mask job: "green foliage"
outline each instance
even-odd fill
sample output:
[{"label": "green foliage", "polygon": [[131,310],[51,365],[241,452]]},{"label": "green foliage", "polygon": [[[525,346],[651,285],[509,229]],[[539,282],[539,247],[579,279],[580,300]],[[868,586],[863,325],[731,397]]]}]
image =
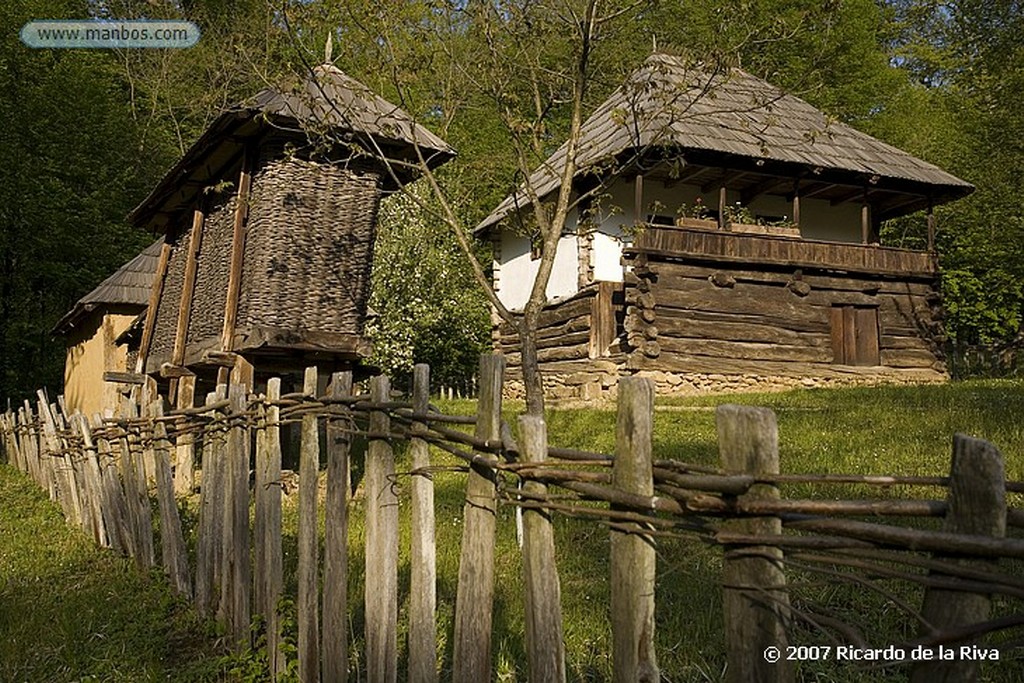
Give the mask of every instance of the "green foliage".
[{"label": "green foliage", "polygon": [[433,382],[437,384],[459,384],[473,376],[479,355],[490,342],[490,323],[488,310],[480,288],[474,281],[466,260],[461,254],[449,229],[431,216],[428,189],[417,184],[384,200],[380,210],[371,303],[378,316],[368,323],[368,334],[374,345],[374,355],[371,361],[393,376],[409,373],[414,363],[425,362],[431,365]]}]

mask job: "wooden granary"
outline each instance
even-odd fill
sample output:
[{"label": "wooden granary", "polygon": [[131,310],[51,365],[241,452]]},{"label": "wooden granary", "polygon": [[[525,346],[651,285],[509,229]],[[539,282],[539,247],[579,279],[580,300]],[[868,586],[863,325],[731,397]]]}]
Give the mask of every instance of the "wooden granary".
[{"label": "wooden granary", "polygon": [[211,374],[232,355],[242,356],[261,371],[282,372],[314,363],[339,368],[359,361],[370,349],[363,336],[378,206],[382,195],[413,179],[420,159],[432,168],[453,157],[453,149],[401,111],[331,65],[321,65],[306,78],[279,88],[271,88],[221,114],[130,216],[132,223],[164,234],[136,371],[167,377]]}]

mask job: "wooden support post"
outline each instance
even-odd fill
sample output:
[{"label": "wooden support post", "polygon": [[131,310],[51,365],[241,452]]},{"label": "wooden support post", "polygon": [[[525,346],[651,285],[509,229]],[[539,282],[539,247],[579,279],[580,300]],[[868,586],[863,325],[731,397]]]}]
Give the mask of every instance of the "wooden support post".
[{"label": "wooden support post", "polygon": [[[613,680],[617,683],[656,683],[660,680],[654,645],[655,576],[656,566],[654,539],[643,533],[648,527],[636,523],[630,530],[612,530],[611,535],[611,607],[613,638]],[[616,489],[644,496],[653,496],[653,475],[652,444],[654,385],[647,378],[627,377],[619,381],[616,432],[616,453],[612,478]]]},{"label": "wooden support post", "polygon": [[634,180],[634,219],[635,225],[643,225],[646,221],[646,213],[644,209],[644,178],[643,174],[637,174]]},{"label": "wooden support post", "polygon": [[[954,437],[947,513],[942,530],[952,533],[1003,538],[1006,534],[1006,496],[1004,459],[998,448],[985,441],[956,433]],[[927,588],[921,614],[935,631],[926,635],[940,635],[943,631],[986,621],[990,618],[991,595],[939,588]],[[930,661],[921,663],[913,669],[911,683],[940,683],[977,680],[979,672],[978,661],[959,657],[951,661]],[[993,562],[941,556],[944,561],[991,568]],[[955,577],[944,577],[955,582]]]},{"label": "wooden support post", "polygon": [[[411,451],[413,472],[412,483],[412,524],[409,633],[409,681],[417,683],[433,683],[437,681],[436,588],[436,555],[435,532],[434,491],[432,476],[428,470],[430,463],[428,442],[414,436],[427,430],[426,422],[415,422],[412,427]],[[425,414],[429,411],[430,379],[430,367],[424,363],[414,366],[413,387],[413,409],[415,414]]]},{"label": "wooden support post", "polygon": [[[194,293],[198,261],[198,253],[200,248],[205,217],[204,211],[197,207],[193,212],[193,219],[186,256],[184,271],[184,279],[181,293],[171,358],[172,366],[183,366],[187,336]],[[171,379],[170,386],[169,400],[178,404],[178,392],[180,388],[180,381],[176,379]]]},{"label": "wooden support post", "polygon": [[799,187],[800,183],[798,178],[794,183],[792,208],[793,224],[798,227],[800,226],[801,218],[801,213]]},{"label": "wooden support post", "polygon": [[239,299],[243,264],[246,226],[249,204],[249,197],[251,185],[251,173],[249,167],[251,163],[251,153],[247,148],[243,153],[241,164],[234,216],[229,272],[225,304],[221,343],[221,351],[232,351]]},{"label": "wooden support post", "polygon": [[934,212],[934,208],[930,197],[927,209],[927,249],[930,253],[935,251],[936,228],[936,218]]},{"label": "wooden support post", "polygon": [[135,374],[142,374],[145,370],[145,366],[155,327],[158,305],[161,298],[171,250],[171,245],[165,237],[161,250],[156,271],[154,275],[149,298],[147,312],[135,368]]},{"label": "wooden support post", "polygon": [[[457,590],[453,654],[453,682],[458,683],[474,683],[491,680],[491,642],[494,587],[494,568],[496,509],[496,485],[494,469],[478,461],[472,465],[468,478],[463,516],[464,521]],[[501,354],[483,354],[480,363],[480,386],[475,437],[496,443],[500,442],[502,385],[506,360]]]},{"label": "wooden support post", "polygon": [[188,564],[188,557],[174,493],[170,467],[170,443],[167,437],[165,424],[159,420],[163,415],[162,399],[158,399],[151,404],[150,415],[156,418],[153,429],[157,493],[160,516],[161,546],[163,566],[173,588],[179,595],[190,598],[192,594],[191,582]]},{"label": "wooden support post", "polygon": [[[371,683],[394,683],[397,679],[397,575],[398,553],[398,502],[395,490],[395,462],[393,450],[385,435],[390,431],[390,419],[384,411],[375,411],[370,414],[369,430],[371,434],[366,463],[365,491],[366,525],[365,593],[367,681]],[[371,402],[387,402],[390,398],[390,382],[386,376],[376,376],[371,381]]]},{"label": "wooden support post", "polygon": [[280,651],[281,635],[277,606],[282,592],[283,576],[281,488],[280,408],[273,404],[281,399],[281,378],[270,378],[267,383],[266,404],[262,411],[263,419],[257,437],[256,487],[255,513],[256,517],[256,609],[265,616],[269,670],[275,679],[284,670],[285,660]]},{"label": "wooden support post", "polygon": [[[777,548],[768,546],[727,547],[723,569],[728,682],[761,681],[786,682],[794,680],[793,666],[784,656],[777,662],[768,662],[764,653],[768,647],[778,648],[785,656],[787,642],[786,627],[789,620],[789,603],[781,563],[782,552]],[[759,476],[779,474],[778,436],[775,415],[770,409],[723,404],[715,411],[722,468],[730,472]],[[781,522],[777,517],[740,519],[722,526],[730,531],[750,535],[781,535]],[[739,501],[778,500],[778,488],[759,483],[739,497]]]},{"label": "wooden support post", "polygon": [[719,216],[718,221],[719,225],[719,229],[726,229],[730,226],[726,216],[727,196],[727,190],[724,185],[719,188],[718,208]]},{"label": "wooden support post", "polygon": [[863,195],[861,209],[861,222],[862,244],[869,244],[870,240],[871,225],[870,214],[870,206],[868,202],[868,190],[865,188]]},{"label": "wooden support post", "polygon": [[[555,557],[554,534],[549,512],[545,510],[528,509],[523,512],[523,566],[526,597],[525,602],[526,622],[525,627],[529,680],[542,683],[558,683],[566,680],[565,656],[562,623],[560,584]],[[536,416],[524,415],[519,418],[521,456],[524,462],[542,466],[547,457],[547,432],[544,420]],[[528,480],[523,486],[525,492],[542,496],[548,491],[545,484]]]},{"label": "wooden support post", "polygon": [[[326,427],[327,483],[325,506],[325,535],[322,622],[323,627],[322,646],[322,683],[345,683],[348,673],[347,625],[348,537],[349,460],[351,441],[349,434],[352,428],[350,411],[344,408],[333,408]],[[333,373],[327,394],[332,398],[343,398],[352,394],[353,374],[349,371]]]},{"label": "wooden support post", "polygon": [[[301,434],[299,490],[298,569],[298,601],[297,605],[299,677],[300,683],[318,683],[320,675],[319,642],[319,619],[318,598],[319,594],[317,502],[320,448],[319,443],[317,416],[305,414],[302,419]],[[305,369],[303,392],[306,397],[316,397],[318,375],[315,366]]]}]

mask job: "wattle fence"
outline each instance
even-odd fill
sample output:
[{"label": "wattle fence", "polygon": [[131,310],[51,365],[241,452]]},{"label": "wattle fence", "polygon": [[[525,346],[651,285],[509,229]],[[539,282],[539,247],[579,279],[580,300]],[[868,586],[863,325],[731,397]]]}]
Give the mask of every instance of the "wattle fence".
[{"label": "wattle fence", "polygon": [[[1007,506],[1007,492],[1024,493],[1024,483],[1006,481],[1002,455],[989,443],[957,434],[948,476],[797,475],[780,473],[776,416],[768,409],[728,405],[717,408],[720,469],[653,457],[654,388],[643,378],[624,378],[619,385],[615,454],[549,446],[544,421],[524,415],[514,431],[502,418],[503,356],[486,354],[481,360],[476,416],[443,415],[430,404],[429,368],[417,365],[411,396],[395,396],[386,377],[375,377],[357,394],[351,373],[335,373],[320,397],[316,369],[306,370],[304,391],[282,395],[280,379],[271,379],[259,394],[240,384],[222,385],[200,406],[166,411],[166,400],[150,393],[115,418],[72,416],[40,392],[38,402],[0,416],[1,451],[9,463],[29,474],[95,542],[132,557],[143,571],[159,563],[175,590],[224,623],[240,651],[265,640],[271,673],[287,668],[279,606],[283,597],[296,601],[298,678],[302,681],[348,681],[350,624],[348,512],[353,490],[354,442],[367,442],[361,466],[365,529],[364,651],[359,661],[366,681],[397,681],[401,631],[410,681],[437,681],[439,673],[434,487],[439,452],[464,462],[465,498],[453,631],[451,680],[468,683],[491,680],[497,510],[500,503],[520,508],[527,665],[531,681],[565,681],[566,655],[554,526],[560,513],[604,524],[610,533],[609,577],[614,681],[660,681],[655,635],[659,538],[694,537],[721,548],[728,681],[794,681],[801,659],[862,660],[875,651],[865,633],[793,600],[792,572],[811,572],[832,581],[851,572],[862,589],[889,594],[880,580],[909,582],[926,588],[919,608],[892,594],[892,607],[907,614],[909,639],[884,655],[888,666],[909,666],[911,680],[970,680],[978,675],[978,654],[1000,656],[981,637],[1024,627],[1024,576],[997,566],[999,558],[1024,559],[1024,540],[1006,537],[1007,527],[1024,526],[1024,511]],[[288,449],[287,429],[298,432],[297,592],[285,596],[282,542],[282,453]],[[835,497],[846,485],[942,487],[949,490],[944,500]],[[193,538],[184,532],[176,488],[191,490],[197,463],[200,495]],[[399,542],[409,537],[407,624],[399,628]],[[790,645],[797,626],[828,635],[821,646]],[[779,487],[828,490],[828,498],[783,499]],[[408,441],[412,469],[396,473],[395,442]],[[411,529],[400,535],[399,505],[411,506]],[[943,518],[941,529],[923,529],[914,517]],[[399,498],[395,483],[404,476],[411,484],[408,500]],[[992,595],[1001,601],[999,616],[992,616]],[[155,534],[150,495],[158,509]]]}]

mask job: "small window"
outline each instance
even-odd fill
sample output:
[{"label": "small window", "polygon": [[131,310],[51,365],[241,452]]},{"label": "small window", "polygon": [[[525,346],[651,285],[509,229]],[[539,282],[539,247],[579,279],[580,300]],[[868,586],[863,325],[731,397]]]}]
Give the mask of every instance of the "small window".
[{"label": "small window", "polygon": [[875,366],[881,364],[880,359],[878,313],[878,308],[874,306],[836,305],[831,308],[831,337],[833,352],[833,363],[838,364],[864,366]]}]

